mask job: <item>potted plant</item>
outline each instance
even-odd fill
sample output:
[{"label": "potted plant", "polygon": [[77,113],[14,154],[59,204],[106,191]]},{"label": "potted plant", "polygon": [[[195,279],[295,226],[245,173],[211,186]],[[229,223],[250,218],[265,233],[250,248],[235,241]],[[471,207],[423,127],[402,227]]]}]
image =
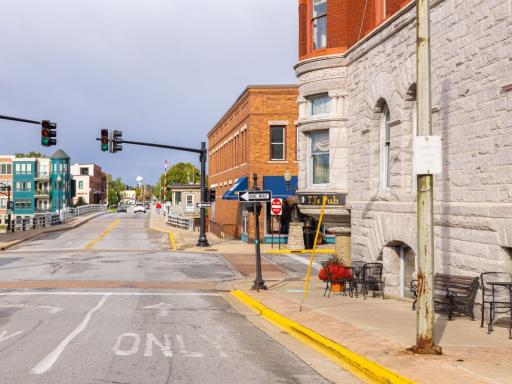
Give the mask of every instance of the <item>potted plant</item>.
[{"label": "potted plant", "polygon": [[351,269],[344,266],[339,258],[334,254],[329,260],[324,263],[322,268],[319,273],[319,279],[331,285],[331,291],[335,292],[339,292],[343,291],[344,286],[338,281],[345,279],[349,279],[351,276]]},{"label": "potted plant", "polygon": [[291,209],[291,222],[297,222],[299,221],[298,212],[298,207],[299,200],[297,196],[293,195],[286,198],[286,202]]}]

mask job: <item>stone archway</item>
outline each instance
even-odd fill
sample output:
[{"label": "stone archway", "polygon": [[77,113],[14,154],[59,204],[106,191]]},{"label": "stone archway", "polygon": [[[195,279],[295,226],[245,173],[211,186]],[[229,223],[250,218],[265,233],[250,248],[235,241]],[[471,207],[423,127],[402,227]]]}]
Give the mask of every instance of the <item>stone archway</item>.
[{"label": "stone archway", "polygon": [[416,275],[416,255],[412,248],[407,244],[401,241],[391,241],[386,244],[382,250],[383,275],[385,279],[385,284],[386,294],[389,295],[401,297],[412,297],[412,293],[410,291],[410,284]]}]

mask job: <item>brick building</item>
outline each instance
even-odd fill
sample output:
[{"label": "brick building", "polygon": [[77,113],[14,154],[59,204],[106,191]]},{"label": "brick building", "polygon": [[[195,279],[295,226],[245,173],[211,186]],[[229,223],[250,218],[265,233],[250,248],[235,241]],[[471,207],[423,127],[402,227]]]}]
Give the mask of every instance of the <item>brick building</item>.
[{"label": "brick building", "polygon": [[[416,176],[413,170],[413,138],[416,134],[416,33],[414,1],[371,0],[364,2],[345,0],[299,0],[299,61],[295,68],[299,84],[298,154],[299,164],[299,194],[303,195],[301,212],[317,217],[319,209],[311,195],[331,194],[325,224],[336,236],[338,252],[347,258],[384,262],[387,292],[407,295],[407,286],[415,271],[416,229]],[[432,112],[433,134],[441,136],[443,171],[434,177],[435,263],[437,271],[453,274],[476,275],[485,271],[512,271],[512,62],[509,57],[512,49],[510,2],[503,0],[433,0],[431,4],[432,59]]]},{"label": "brick building", "polygon": [[81,196],[86,204],[100,204],[106,202],[106,174],[103,172],[101,167],[95,164],[80,164],[76,163],[71,166],[71,174],[75,188],[75,194],[73,198],[73,204],[76,204]]},{"label": "brick building", "polygon": [[[6,230],[6,227],[8,223],[7,206],[9,196],[12,202],[14,190],[13,185],[13,164],[14,156],[0,156],[0,233]],[[10,192],[8,191],[9,189],[10,186]]]},{"label": "brick building", "polygon": [[[210,211],[210,231],[221,235],[250,241],[254,239],[254,226],[253,217],[237,201],[237,193],[252,186],[252,174],[257,173],[259,188],[272,190],[274,197],[284,198],[295,193],[297,183],[296,134],[295,124],[297,117],[297,87],[293,85],[271,85],[267,86],[248,86],[226,113],[208,134],[208,176],[209,187],[215,191],[215,201]],[[282,218],[271,218],[269,206],[264,206],[261,215],[261,228],[268,242],[274,233],[282,242],[286,241],[287,226],[289,215],[287,206]],[[284,177],[287,171],[293,176],[287,186]]]}]

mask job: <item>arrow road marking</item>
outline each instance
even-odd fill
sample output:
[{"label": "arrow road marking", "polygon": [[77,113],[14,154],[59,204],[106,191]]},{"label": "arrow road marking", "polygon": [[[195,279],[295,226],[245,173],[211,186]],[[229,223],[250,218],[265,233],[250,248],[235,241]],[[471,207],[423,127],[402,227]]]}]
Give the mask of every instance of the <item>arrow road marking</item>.
[{"label": "arrow road marking", "polygon": [[159,309],[160,311],[160,315],[163,317],[167,317],[169,313],[169,310],[175,307],[172,305],[167,303],[161,302],[161,303],[149,306],[143,307],[143,309]]}]

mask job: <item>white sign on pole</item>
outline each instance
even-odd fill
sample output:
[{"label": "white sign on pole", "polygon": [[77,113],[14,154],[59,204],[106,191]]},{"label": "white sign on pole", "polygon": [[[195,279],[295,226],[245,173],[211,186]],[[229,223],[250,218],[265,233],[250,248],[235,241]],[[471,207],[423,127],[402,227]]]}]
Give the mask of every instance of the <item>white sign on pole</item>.
[{"label": "white sign on pole", "polygon": [[442,161],[441,140],[440,136],[416,136],[414,139],[414,170],[417,175],[434,174],[441,174],[442,170]]},{"label": "white sign on pole", "polygon": [[282,215],[283,201],[282,199],[278,198],[273,198],[271,201],[271,214],[274,215],[278,216]]}]

